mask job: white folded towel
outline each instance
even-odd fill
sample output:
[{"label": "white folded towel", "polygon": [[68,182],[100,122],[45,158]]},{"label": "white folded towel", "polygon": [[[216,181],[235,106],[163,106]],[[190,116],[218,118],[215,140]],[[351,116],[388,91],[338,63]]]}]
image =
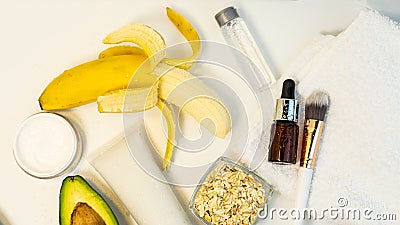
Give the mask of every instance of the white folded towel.
[{"label": "white folded towel", "polygon": [[[319,155],[310,197],[310,206],[319,207],[325,207],[329,204],[336,203],[339,197],[346,197],[350,207],[369,208],[382,213],[396,213],[400,216],[400,181],[399,177],[400,167],[400,116],[400,30],[396,23],[372,11],[364,11],[360,15],[348,29],[340,35],[330,48],[326,51],[299,75],[300,80],[299,91],[303,96],[307,96],[313,89],[318,88],[325,89],[331,96],[331,108],[328,116],[325,134]],[[359,223],[365,224],[365,221]]]},{"label": "white folded towel", "polygon": [[[297,89],[304,100],[315,89],[322,89],[328,92],[331,98],[331,103],[323,138],[320,145],[310,196],[309,207],[321,208],[338,207],[338,198],[345,198],[349,204],[345,207],[363,209],[368,208],[373,210],[372,217],[379,213],[396,213],[400,217],[400,181],[399,176],[400,166],[400,30],[396,23],[374,11],[364,10],[359,16],[347,29],[335,38],[331,37],[326,38],[315,47],[309,49],[299,62],[304,64],[305,59],[310,59],[294,77],[299,84]],[[269,163],[265,163],[259,170],[261,174],[274,180],[274,184],[281,193],[294,198],[292,190],[295,184],[292,168],[280,173],[276,169],[272,175]],[[382,221],[350,220],[330,221],[335,224],[382,224]],[[298,62],[290,72],[294,72],[300,67]],[[325,220],[316,222],[316,224],[326,224]],[[294,74],[287,74],[283,79]],[[276,180],[280,175],[282,180]]]}]

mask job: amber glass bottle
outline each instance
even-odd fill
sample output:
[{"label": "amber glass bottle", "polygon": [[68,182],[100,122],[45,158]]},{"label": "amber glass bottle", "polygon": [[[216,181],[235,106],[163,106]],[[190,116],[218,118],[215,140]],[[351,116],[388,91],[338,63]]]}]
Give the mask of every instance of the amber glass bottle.
[{"label": "amber glass bottle", "polygon": [[270,162],[284,164],[296,164],[298,142],[299,128],[297,124],[297,103],[295,99],[295,83],[292,79],[288,79],[283,82],[282,93],[281,98],[277,100],[276,107],[276,111],[275,122],[271,128],[271,141],[270,143],[268,159]]}]

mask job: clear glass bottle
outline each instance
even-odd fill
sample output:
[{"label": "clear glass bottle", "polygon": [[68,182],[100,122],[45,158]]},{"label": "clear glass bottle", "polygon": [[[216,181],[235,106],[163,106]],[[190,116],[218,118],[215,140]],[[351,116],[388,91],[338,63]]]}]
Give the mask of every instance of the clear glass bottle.
[{"label": "clear glass bottle", "polygon": [[[238,49],[244,53],[251,60],[250,64],[255,75],[260,89],[264,89],[268,88],[271,84],[275,83],[276,79],[272,73],[270,68],[264,59],[258,47],[245,22],[239,15],[236,9],[232,6],[224,9],[217,13],[215,17],[220,27],[225,40],[228,44]],[[253,68],[255,66],[258,68]]]}]

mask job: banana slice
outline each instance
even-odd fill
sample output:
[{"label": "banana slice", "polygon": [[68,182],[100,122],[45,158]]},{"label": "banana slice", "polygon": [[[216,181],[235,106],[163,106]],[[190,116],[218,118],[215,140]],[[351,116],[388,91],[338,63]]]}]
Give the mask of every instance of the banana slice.
[{"label": "banana slice", "polygon": [[161,99],[157,102],[157,107],[162,111],[163,115],[166,120],[168,128],[168,137],[166,149],[162,165],[162,169],[165,171],[166,170],[170,167],[170,164],[174,147],[176,131],[175,120],[174,112],[171,105],[167,102]]},{"label": "banana slice", "polygon": [[201,51],[201,44],[199,35],[195,29],[187,19],[177,12],[172,9],[168,7],[166,9],[167,15],[170,20],[187,40],[191,46],[192,50],[192,55],[188,57],[180,59],[170,58],[165,58],[164,61],[166,63],[186,70],[192,67],[194,63],[193,61],[197,59]]},{"label": "banana slice", "polygon": [[223,138],[231,131],[231,123],[230,116],[228,111],[221,101],[219,101],[217,96],[207,85],[187,71],[161,63],[155,68],[154,73],[159,76],[158,97],[175,105],[184,112],[188,113],[209,131],[218,137]]},{"label": "banana slice", "polygon": [[141,48],[133,46],[122,45],[120,46],[114,46],[107,49],[103,51],[99,54],[98,59],[100,59],[112,56],[123,55],[146,55],[146,53]]},{"label": "banana slice", "polygon": [[143,50],[148,57],[151,68],[153,68],[164,58],[166,54],[165,50],[166,46],[163,38],[157,31],[150,27],[146,25],[142,24],[128,24],[120,29],[108,35],[103,41],[104,44],[118,44],[124,42],[130,42],[136,44],[143,49]]}]

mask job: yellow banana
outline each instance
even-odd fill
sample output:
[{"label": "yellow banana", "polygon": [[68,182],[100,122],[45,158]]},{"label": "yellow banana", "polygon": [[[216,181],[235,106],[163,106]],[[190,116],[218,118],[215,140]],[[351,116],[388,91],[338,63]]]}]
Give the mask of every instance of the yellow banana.
[{"label": "yellow banana", "polygon": [[101,52],[98,57],[100,59],[107,57],[119,55],[145,55],[145,52],[141,48],[133,46],[122,45],[120,46],[114,46],[107,49]]},{"label": "yellow banana", "polygon": [[[82,64],[66,71],[54,79],[45,89],[39,99],[40,106],[44,110],[61,110],[80,106],[97,100],[99,112],[136,112],[143,111],[156,106],[161,110],[167,122],[168,128],[168,141],[163,163],[163,171],[169,167],[174,147],[175,135],[175,124],[173,111],[170,104],[176,105],[184,112],[188,113],[207,129],[218,137],[223,138],[230,132],[231,126],[230,116],[224,105],[218,100],[218,96],[203,82],[185,70],[190,68],[200,53],[201,47],[199,35],[190,23],[181,15],[170,8],[166,8],[168,17],[189,42],[192,49],[192,55],[186,58],[178,59],[165,58],[166,52],[164,39],[157,31],[143,24],[129,24],[110,34],[102,42],[106,44],[119,44],[123,42],[131,42],[139,46],[115,46],[107,49],[100,53],[98,59],[93,61]],[[158,78],[151,74],[156,74]]]},{"label": "yellow banana", "polygon": [[224,105],[217,99],[217,95],[200,80],[188,72],[188,71],[173,67],[160,63],[154,71],[154,73],[160,76],[159,80],[158,97],[179,107],[184,112],[188,113],[208,130],[216,136],[222,138],[223,138],[230,132],[231,124],[230,116]]},{"label": "yellow banana", "polygon": [[131,42],[137,45],[142,48],[145,53],[149,58],[149,62],[152,69],[165,57],[165,44],[164,40],[160,34],[155,30],[147,25],[141,24],[128,24],[120,29],[108,35],[103,41],[104,44],[118,44],[124,42]]},{"label": "yellow banana", "polygon": [[157,103],[159,99],[157,95],[157,85],[151,87],[138,88],[132,89],[122,89],[109,92],[97,98],[98,110],[101,113],[119,113],[123,112],[126,113],[139,112],[147,110],[154,107]]},{"label": "yellow banana", "polygon": [[162,168],[164,171],[168,169],[170,165],[171,160],[174,147],[175,139],[176,132],[175,119],[174,113],[172,107],[169,103],[164,101],[165,100],[160,99],[157,104],[157,106],[162,112],[167,123],[168,129],[168,134],[167,145],[162,165]]},{"label": "yellow banana", "polygon": [[[123,55],[119,56],[113,56],[88,62],[67,70],[57,77],[48,85],[39,98],[40,107],[44,110],[61,110],[76,107],[96,101],[97,97],[107,92],[115,90],[127,88],[128,85],[133,75],[137,69],[146,59],[146,57],[142,55]],[[149,81],[138,77],[135,81],[138,87],[144,87],[147,85],[152,85],[154,80]]]},{"label": "yellow banana", "polygon": [[200,38],[197,32],[188,20],[180,14],[172,9],[168,7],[166,9],[167,15],[170,20],[177,28],[187,40],[191,46],[192,50],[192,55],[188,57],[180,59],[170,58],[165,58],[163,61],[166,63],[186,70],[190,68],[195,63],[192,61],[196,60],[200,53],[201,49],[201,45]]}]

